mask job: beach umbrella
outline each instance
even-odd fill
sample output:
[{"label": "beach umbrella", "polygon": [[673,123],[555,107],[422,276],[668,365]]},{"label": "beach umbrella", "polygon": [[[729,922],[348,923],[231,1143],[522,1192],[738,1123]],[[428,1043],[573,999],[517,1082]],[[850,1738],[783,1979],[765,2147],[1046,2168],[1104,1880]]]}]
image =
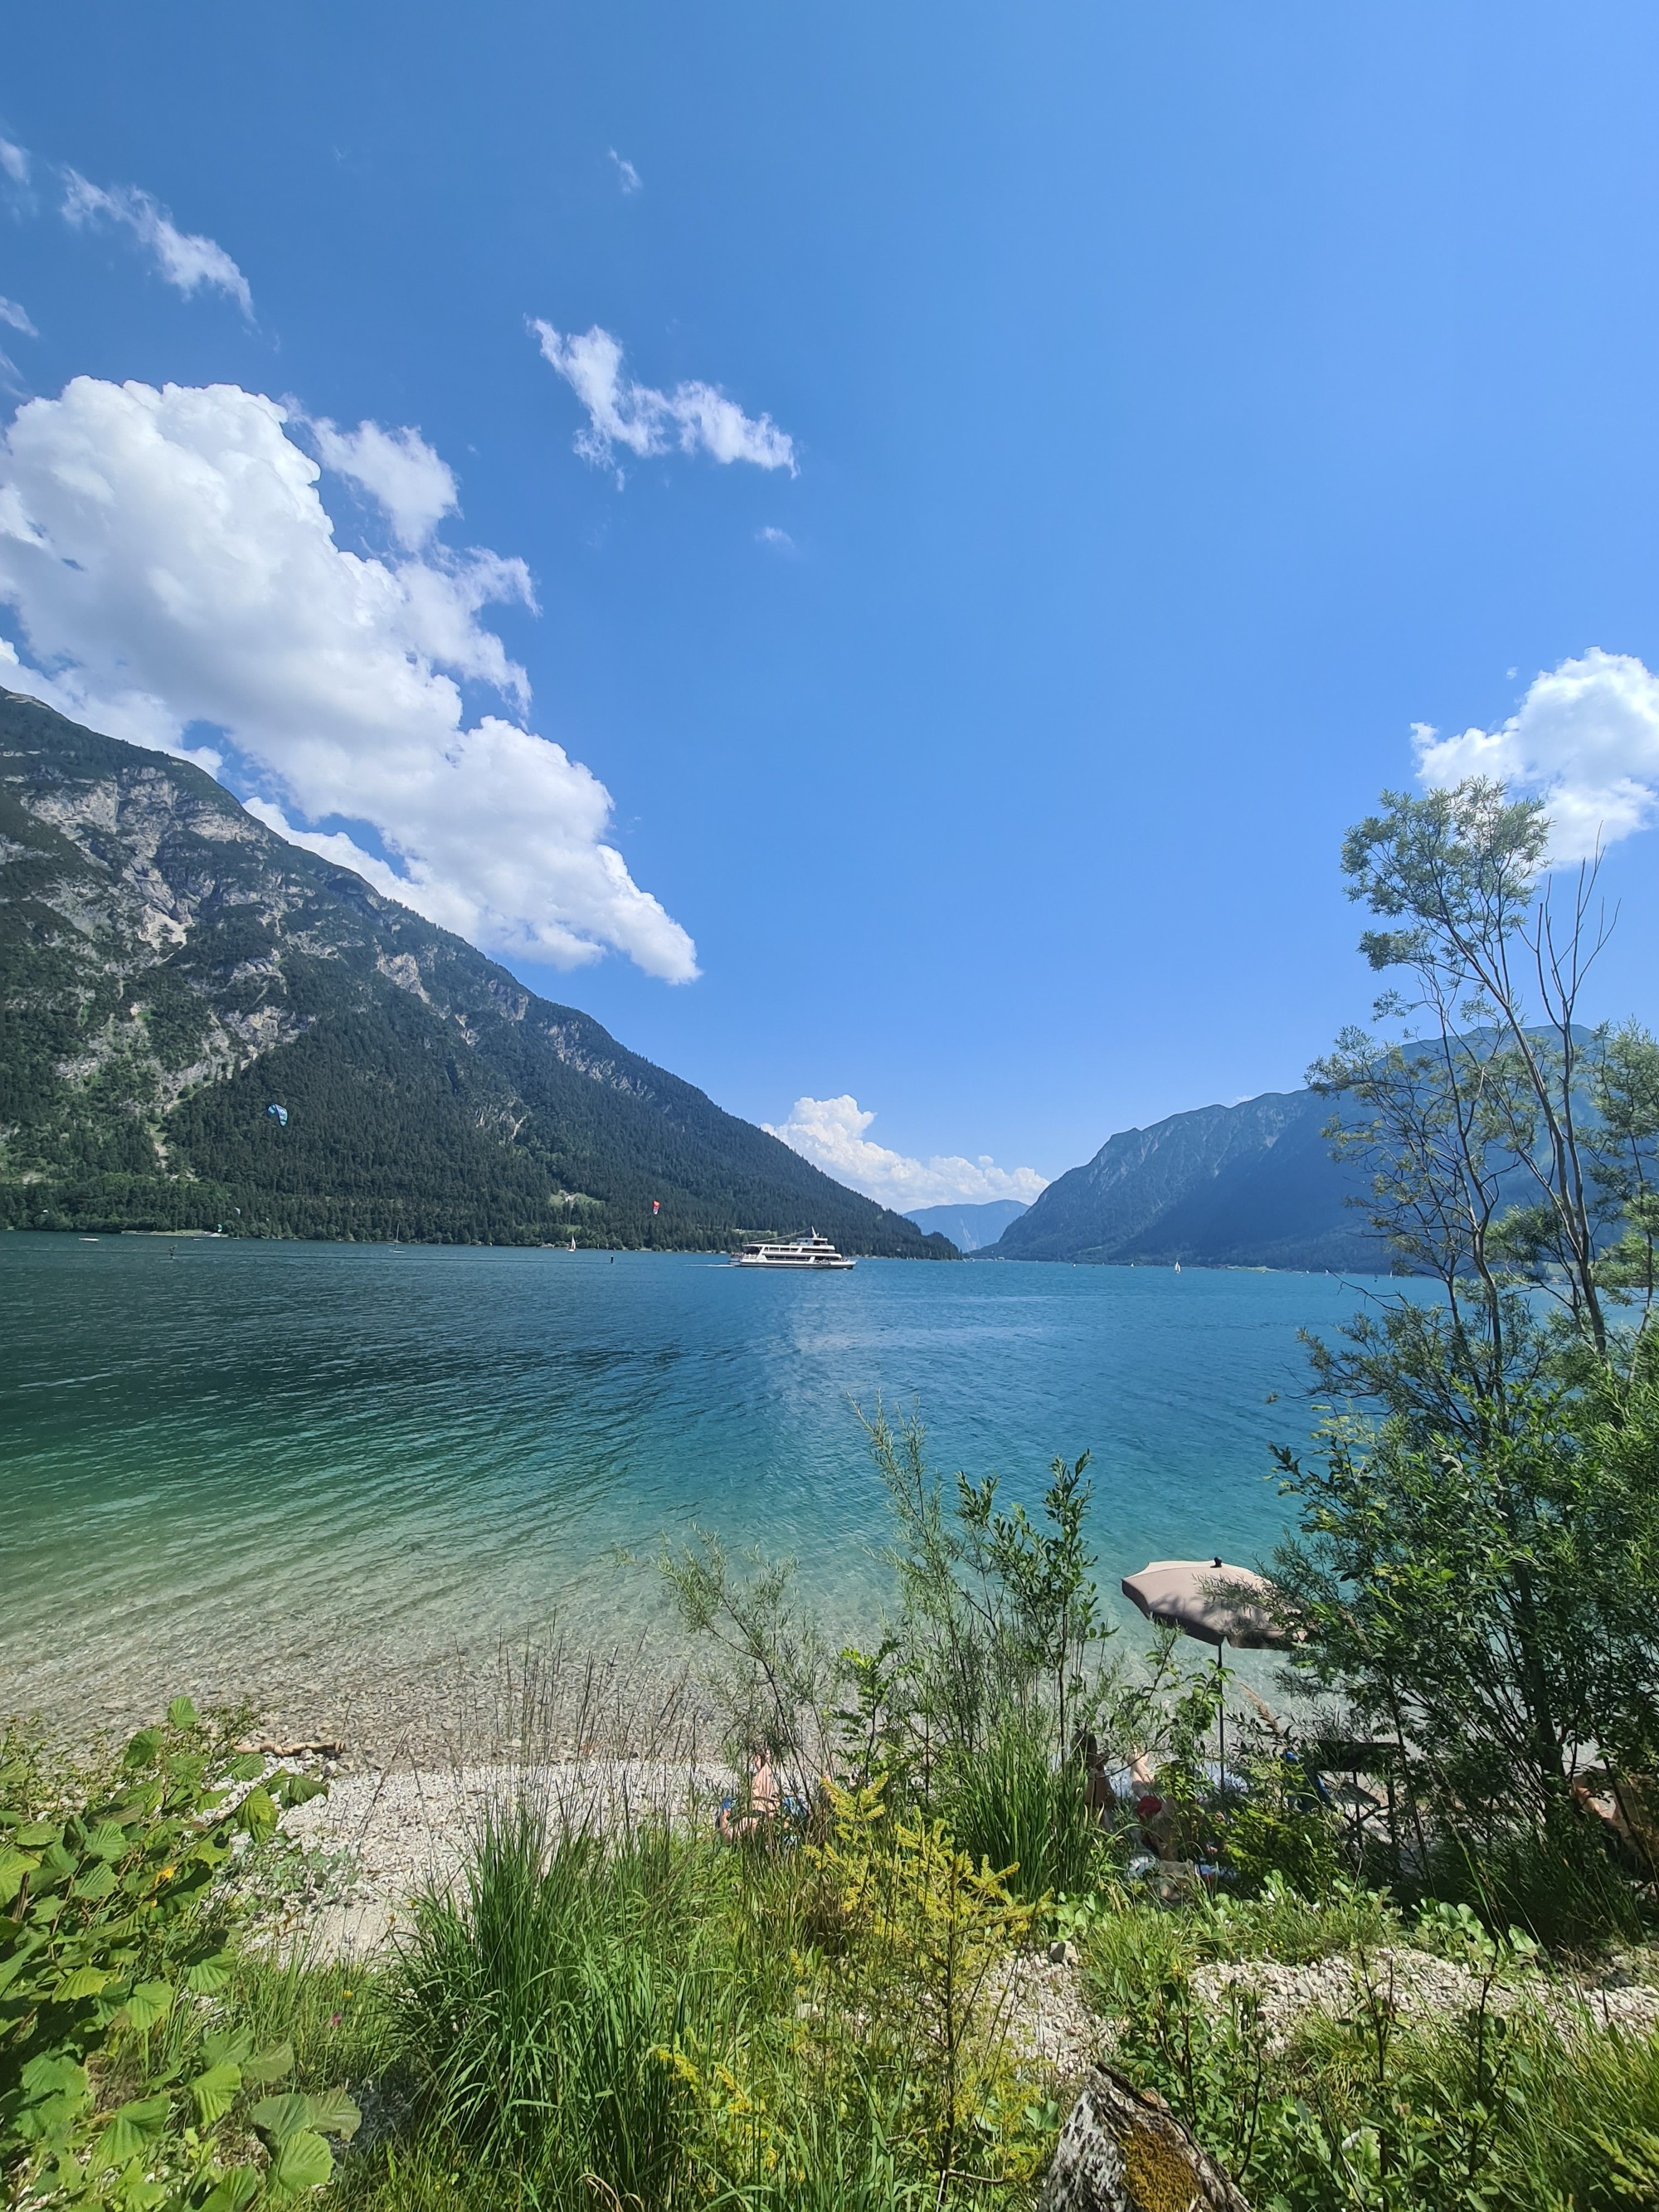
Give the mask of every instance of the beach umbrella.
[{"label": "beach umbrella", "polygon": [[1291,1640],[1271,1611],[1271,1588],[1263,1577],[1251,1570],[1227,1564],[1218,1556],[1208,1561],[1156,1560],[1137,1573],[1121,1578],[1121,1590],[1150,1620],[1175,1626],[1183,1633],[1218,1647],[1225,1641],[1243,1649],[1282,1648]]},{"label": "beach umbrella", "polygon": [[[1158,1560],[1121,1580],[1121,1591],[1153,1622],[1172,1625],[1185,1634],[1216,1646],[1218,1671],[1221,1668],[1223,1643],[1249,1649],[1285,1648],[1293,1639],[1271,1612],[1271,1588],[1262,1577],[1249,1569],[1230,1565],[1217,1556],[1207,1561]],[[1224,1780],[1224,1712],[1218,1708],[1218,1754]]]}]

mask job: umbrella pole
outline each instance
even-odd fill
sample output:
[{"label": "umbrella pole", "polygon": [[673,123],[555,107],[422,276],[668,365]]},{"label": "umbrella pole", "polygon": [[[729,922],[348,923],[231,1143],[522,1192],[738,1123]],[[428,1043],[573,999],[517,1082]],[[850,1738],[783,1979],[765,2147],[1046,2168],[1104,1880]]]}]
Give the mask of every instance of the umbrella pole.
[{"label": "umbrella pole", "polygon": [[1217,1650],[1218,1750],[1218,1796],[1224,1794],[1225,1788],[1224,1743],[1224,1680],[1223,1664],[1223,1645],[1218,1641]]}]

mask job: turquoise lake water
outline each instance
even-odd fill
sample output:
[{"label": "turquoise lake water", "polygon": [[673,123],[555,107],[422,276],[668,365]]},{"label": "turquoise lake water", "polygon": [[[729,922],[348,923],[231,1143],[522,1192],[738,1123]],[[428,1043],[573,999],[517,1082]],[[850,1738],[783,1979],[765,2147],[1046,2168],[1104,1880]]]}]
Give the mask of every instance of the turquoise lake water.
[{"label": "turquoise lake water", "polygon": [[615,1557],[702,1522],[732,1541],[799,1555],[804,1580],[838,1628],[872,1625],[884,1583],[872,1554],[884,1534],[883,1497],[848,1400],[920,1402],[939,1468],[1000,1472],[1009,1495],[1035,1502],[1052,1455],[1091,1449],[1102,1581],[1160,1556],[1221,1554],[1247,1563],[1269,1550],[1283,1522],[1268,1445],[1305,1438],[1312,1420],[1298,1328],[1332,1329],[1367,1286],[1309,1275],[863,1261],[853,1272],[819,1277],[754,1274],[691,1256],[248,1243],[11,1234],[0,1238],[0,1704],[12,1708],[124,1670],[180,1681],[209,1646],[250,1671],[281,1655],[319,1674],[372,1644],[407,1656],[538,1632],[552,1622],[593,1649],[664,1618],[657,1577]]}]

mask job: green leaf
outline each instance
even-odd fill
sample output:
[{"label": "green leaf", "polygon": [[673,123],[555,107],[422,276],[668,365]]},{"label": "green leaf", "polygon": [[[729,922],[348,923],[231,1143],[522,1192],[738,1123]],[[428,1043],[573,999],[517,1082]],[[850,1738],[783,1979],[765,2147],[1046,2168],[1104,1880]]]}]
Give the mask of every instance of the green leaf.
[{"label": "green leaf", "polygon": [[348,2140],[355,2135],[362,2122],[361,2111],[350,2096],[342,2088],[338,2087],[307,2097],[310,2125],[319,2132]]},{"label": "green leaf", "polygon": [[13,1830],[12,1843],[24,1849],[42,1849],[61,1840],[62,1832],[58,1826],[45,1822],[29,1822]]},{"label": "green leaf", "polygon": [[141,2031],[147,2031],[165,2019],[173,2005],[177,1991],[170,1984],[157,1980],[140,1984],[134,1989],[125,2007],[125,2025]]},{"label": "green leaf", "polygon": [[261,2085],[283,2080],[293,2071],[295,2062],[295,2055],[291,2043],[284,2040],[246,2060],[243,2064],[245,2077],[249,2082]]},{"label": "green leaf", "polygon": [[283,1804],[290,1808],[299,1806],[327,1791],[328,1785],[325,1780],[301,1773],[284,1771],[271,1777],[268,1787],[279,1796]]},{"label": "green leaf", "polygon": [[97,1995],[114,1978],[109,1972],[88,1966],[76,1968],[63,1976],[53,1990],[54,1997],[61,2001],[71,2001]]},{"label": "green leaf", "polygon": [[201,2209],[201,2212],[242,2212],[259,2191],[260,2176],[257,2168],[246,2165],[232,2168],[222,2174]]},{"label": "green leaf", "polygon": [[38,1868],[40,1861],[34,1856],[6,1845],[0,1845],[0,1904],[9,1904],[16,1895],[25,1877]]},{"label": "green leaf", "polygon": [[170,2099],[164,2095],[128,2103],[116,2109],[100,2134],[93,2156],[95,2171],[125,2163],[141,2154],[147,2142],[164,2129],[170,2116]]},{"label": "green leaf", "polygon": [[228,1951],[222,1951],[194,1962],[186,1972],[184,1978],[185,1989],[194,1995],[216,1996],[225,1988],[230,1980],[234,1955]]},{"label": "green leaf", "polygon": [[167,1709],[167,1719],[169,1725],[176,1730],[183,1732],[195,1729],[199,1724],[198,1716],[192,1702],[187,1696],[180,1696],[171,1702]]},{"label": "green leaf", "polygon": [[292,2091],[264,2099],[253,2107],[250,2118],[252,2125],[275,2145],[280,2145],[290,2136],[311,2124],[310,2098],[301,2093]]},{"label": "green leaf", "polygon": [[200,2124],[206,2128],[228,2112],[243,2083],[240,2066],[223,2062],[209,2067],[189,2084]]},{"label": "green leaf", "polygon": [[203,2049],[210,2067],[228,2064],[242,2068],[252,2050],[252,2036],[246,2028],[240,2027],[231,2030],[208,2033],[204,2039]]},{"label": "green leaf", "polygon": [[270,2167],[270,2180],[278,2190],[289,2194],[300,2194],[322,2187],[329,2179],[334,2168],[331,2153],[321,2136],[304,2129],[284,2140]]},{"label": "green leaf", "polygon": [[87,2090],[88,2080],[84,2069],[64,2053],[46,2053],[27,2060],[21,2070],[21,2079],[26,2101],[32,2102],[64,2092],[81,2094]]},{"label": "green leaf", "polygon": [[160,1753],[164,1741],[162,1731],[154,1727],[137,1732],[130,1741],[125,1751],[125,1764],[130,1769],[152,1765]]},{"label": "green leaf", "polygon": [[230,1761],[225,1771],[233,1782],[240,1783],[256,1779],[263,1771],[264,1761],[263,1755],[257,1753],[240,1754]]},{"label": "green leaf", "polygon": [[264,1788],[255,1788],[250,1791],[239,1809],[238,1818],[240,1825],[258,1842],[266,1841],[276,1832],[279,1820],[278,1808]]},{"label": "green leaf", "polygon": [[88,1854],[100,1859],[116,1860],[123,1856],[130,1846],[129,1839],[119,1824],[112,1820],[106,1820],[97,1824],[86,1836],[82,1848]]},{"label": "green leaf", "polygon": [[117,1887],[116,1875],[106,1860],[94,1861],[91,1869],[71,1884],[70,1895],[76,1899],[86,1901],[98,1901],[112,1893]]}]

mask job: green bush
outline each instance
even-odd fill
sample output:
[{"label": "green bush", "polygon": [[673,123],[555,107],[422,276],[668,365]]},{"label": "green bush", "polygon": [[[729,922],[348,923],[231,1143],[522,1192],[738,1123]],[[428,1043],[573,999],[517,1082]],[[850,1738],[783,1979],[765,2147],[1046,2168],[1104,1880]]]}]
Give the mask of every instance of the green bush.
[{"label": "green bush", "polygon": [[333,2165],[327,2136],[349,2137],[358,2124],[356,2106],[339,2090],[313,2094],[280,2087],[294,2074],[294,2051],[286,2041],[256,2050],[253,2032],[224,2002],[236,1960],[228,1945],[222,1877],[238,1845],[258,1845],[275,1835],[282,1811],[321,1787],[295,1773],[262,1780],[263,1759],[230,1754],[182,1698],[170,1708],[167,1724],[134,1735],[118,1774],[90,1790],[54,1782],[22,1753],[0,1765],[0,2167],[14,2203],[121,2207],[124,2212],[234,2212],[289,2203],[328,2180]]}]

